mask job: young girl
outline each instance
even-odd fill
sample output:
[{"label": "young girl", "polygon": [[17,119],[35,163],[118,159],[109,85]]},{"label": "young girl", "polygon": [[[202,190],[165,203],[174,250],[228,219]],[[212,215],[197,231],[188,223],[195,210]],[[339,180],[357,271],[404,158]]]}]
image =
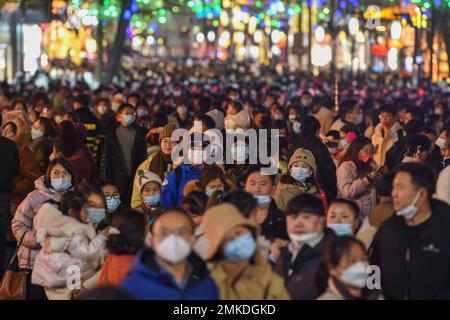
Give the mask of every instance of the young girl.
[{"label": "young girl", "polygon": [[151,225],[156,217],[161,211],[160,207],[160,203],[161,191],[162,182],[159,176],[154,173],[150,171],[140,169],[137,173],[138,177],[136,181],[139,191],[141,195],[142,202],[140,207],[136,208],[136,210],[144,213],[147,218],[148,225]]},{"label": "young girl", "polygon": [[81,283],[92,276],[95,272],[107,238],[108,229],[97,235],[93,226],[89,223],[88,202],[79,192],[68,192],[62,196],[60,208],[47,202],[43,205],[34,219],[34,227],[36,231],[36,240],[42,248],[37,255],[32,275],[32,283],[43,287],[49,300],[66,300],[71,299],[75,289],[81,289]]},{"label": "young girl", "polygon": [[129,269],[134,262],[137,252],[143,247],[145,238],[148,231],[146,224],[146,218],[143,213],[133,210],[119,211],[113,218],[110,231],[110,235],[106,243],[106,247],[109,253],[102,268],[98,282],[98,286],[118,286],[127,275]]},{"label": "young girl", "polygon": [[275,191],[274,195],[274,199],[278,208],[283,212],[287,209],[287,204],[295,195],[305,193],[311,194],[321,198],[325,207],[327,207],[326,199],[324,194],[320,189],[315,179],[316,169],[315,157],[313,155],[308,149],[298,148],[290,158],[288,166],[288,174],[282,175]]}]

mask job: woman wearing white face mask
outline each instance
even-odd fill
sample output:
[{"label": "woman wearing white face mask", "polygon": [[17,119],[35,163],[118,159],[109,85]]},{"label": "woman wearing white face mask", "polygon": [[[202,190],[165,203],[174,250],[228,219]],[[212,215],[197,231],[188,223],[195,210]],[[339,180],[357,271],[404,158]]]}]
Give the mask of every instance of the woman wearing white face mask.
[{"label": "woman wearing white face mask", "polygon": [[275,191],[274,195],[274,199],[279,209],[285,212],[288,202],[296,195],[306,193],[322,197],[325,207],[326,205],[326,198],[324,193],[320,189],[315,179],[316,166],[313,154],[308,150],[302,148],[298,148],[291,157],[288,164],[289,173],[282,175]]},{"label": "woman wearing white face mask", "polygon": [[32,141],[30,145],[30,149],[35,155],[40,167],[42,172],[46,172],[45,171],[49,163],[49,157],[52,151],[53,142],[57,135],[55,128],[52,123],[50,119],[41,117],[33,123],[31,130],[31,135]]},{"label": "woman wearing white face mask", "polygon": [[[31,192],[19,206],[16,211],[13,219],[11,227],[14,237],[18,242],[23,236],[23,241],[18,252],[18,257],[19,267],[22,269],[33,267],[35,258],[41,246],[36,242],[36,236],[33,227],[33,219],[42,205],[49,200],[59,203],[61,195],[73,187],[74,175],[73,170],[69,162],[63,158],[59,158],[50,162],[45,176],[42,176],[35,181],[35,190]],[[34,297],[38,299],[44,298],[44,293],[41,287],[29,289],[29,297]]]},{"label": "woman wearing white face mask", "polygon": [[68,300],[72,298],[74,289],[67,286],[69,274],[66,270],[75,265],[79,267],[79,275],[82,282],[94,275],[104,252],[104,245],[110,230],[106,229],[101,233],[97,235],[92,222],[92,196],[87,197],[77,192],[69,191],[62,196],[59,208],[47,203],[43,205],[34,219],[34,226],[36,230],[36,240],[43,248],[37,255],[32,275],[32,284],[44,287],[48,300]]},{"label": "woman wearing white face mask", "polygon": [[245,218],[234,205],[226,203],[212,207],[206,212],[202,223],[202,227],[209,246],[203,257],[209,263],[210,275],[219,287],[220,299],[225,300],[257,300],[290,299],[283,282],[283,278],[274,274],[268,261],[261,253],[257,245],[256,238],[258,234],[258,227],[256,223]]},{"label": "woman wearing white face mask", "polygon": [[369,266],[367,254],[363,243],[349,236],[343,236],[337,238],[330,242],[325,251],[325,263],[328,275],[328,289],[316,300],[375,300],[381,298],[379,290],[368,290],[366,286],[369,274],[367,270]]}]

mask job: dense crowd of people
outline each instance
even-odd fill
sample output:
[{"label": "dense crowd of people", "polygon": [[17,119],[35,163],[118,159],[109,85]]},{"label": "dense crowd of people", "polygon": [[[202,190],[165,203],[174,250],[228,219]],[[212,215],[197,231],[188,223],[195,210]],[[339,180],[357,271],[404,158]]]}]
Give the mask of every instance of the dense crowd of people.
[{"label": "dense crowd of people", "polygon": [[[0,142],[0,274],[14,268],[27,271],[26,299],[85,299],[107,289],[121,299],[295,299],[346,300],[369,299],[450,299],[450,92],[435,86],[425,90],[393,85],[385,86],[341,82],[337,93],[333,84],[322,77],[307,79],[284,72],[259,77],[239,68],[225,72],[220,68],[158,64],[148,69],[138,69],[133,81],[92,90],[83,82],[67,85],[60,81],[52,82],[46,87],[37,87],[33,81],[13,86],[4,83],[0,88],[1,133]],[[205,137],[212,128],[224,133],[240,132],[245,135],[248,130],[277,130],[277,141],[258,141],[256,146],[247,138],[222,151],[234,160],[226,163],[207,164],[203,161],[213,143]],[[250,150],[272,147],[278,143],[277,174],[264,174],[265,163],[250,163]],[[187,157],[174,158],[173,151],[181,141],[173,132],[185,128],[193,139],[189,144]],[[372,266],[380,268],[374,286],[367,286]],[[78,272],[79,285],[68,285],[74,272]]]}]

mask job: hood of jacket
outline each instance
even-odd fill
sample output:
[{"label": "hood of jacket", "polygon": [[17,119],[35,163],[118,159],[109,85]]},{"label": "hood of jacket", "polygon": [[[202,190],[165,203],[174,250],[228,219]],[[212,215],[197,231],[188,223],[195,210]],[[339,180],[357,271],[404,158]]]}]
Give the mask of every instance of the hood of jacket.
[{"label": "hood of jacket", "polygon": [[204,231],[204,235],[207,241],[208,249],[203,259],[208,260],[214,257],[219,249],[225,235],[236,226],[248,226],[256,238],[259,232],[258,224],[244,217],[234,205],[226,203],[223,204],[217,205],[209,209],[205,212],[202,224],[202,228]]},{"label": "hood of jacket", "polygon": [[44,197],[51,199],[58,202],[60,201],[61,194],[57,192],[51,188],[48,188],[45,183],[45,176],[42,176],[35,180],[35,189],[39,191]]},{"label": "hood of jacket", "polygon": [[[388,135],[395,135],[395,139],[396,138],[398,137],[396,135],[397,131],[402,130],[402,128],[400,124],[396,121],[392,127],[389,130],[387,134]],[[375,133],[379,135],[382,135],[382,126],[380,122],[375,128]]]},{"label": "hood of jacket", "polygon": [[23,111],[17,110],[7,112],[3,117],[2,127],[9,122],[13,122],[17,127],[17,131],[15,141],[20,151],[28,145],[31,140],[31,124],[28,119],[26,115]]}]

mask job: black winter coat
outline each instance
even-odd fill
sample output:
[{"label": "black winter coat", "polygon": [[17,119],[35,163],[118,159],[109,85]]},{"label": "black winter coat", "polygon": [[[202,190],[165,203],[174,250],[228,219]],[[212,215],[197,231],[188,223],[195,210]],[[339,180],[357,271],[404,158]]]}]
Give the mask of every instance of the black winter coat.
[{"label": "black winter coat", "polygon": [[425,229],[418,239],[408,249],[406,234],[406,224],[403,217],[394,215],[383,223],[375,236],[371,252],[371,265],[379,265],[381,273],[381,285],[384,298],[397,300],[404,299],[450,299],[450,206],[438,200],[432,200],[432,214]]},{"label": "black winter coat", "polygon": [[[316,275],[319,265],[323,262],[325,249],[329,242],[336,237],[335,233],[331,229],[326,229],[323,238],[316,246],[312,248],[305,244],[300,250],[292,264],[292,254],[287,247],[283,248],[277,263],[274,268],[274,271],[285,279],[285,285],[290,295],[291,299],[296,300],[312,300],[317,298],[321,292],[315,283]],[[289,271],[292,269],[291,275],[289,277]]]},{"label": "black winter coat", "polygon": [[115,122],[109,125],[104,131],[101,149],[100,176],[101,180],[109,180],[118,186],[122,202],[126,204],[130,203],[133,179],[135,173],[139,165],[146,160],[147,156],[146,144],[145,143],[146,131],[143,127],[132,126],[136,130],[136,134],[132,150],[131,165],[131,176],[128,176],[125,159],[116,133],[116,129],[119,123]]}]

